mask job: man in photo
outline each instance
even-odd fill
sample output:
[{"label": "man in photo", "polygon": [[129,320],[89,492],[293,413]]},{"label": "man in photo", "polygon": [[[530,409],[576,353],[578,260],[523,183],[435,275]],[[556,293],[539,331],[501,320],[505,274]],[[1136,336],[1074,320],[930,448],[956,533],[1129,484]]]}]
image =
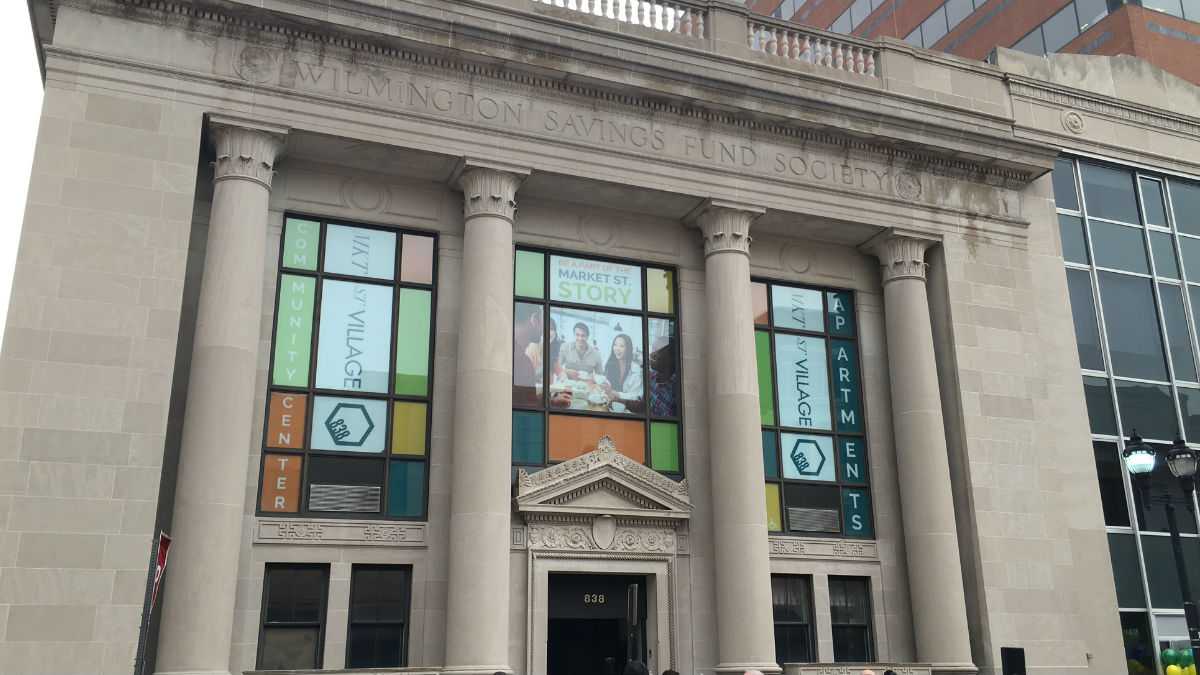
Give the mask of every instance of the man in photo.
[{"label": "man in photo", "polygon": [[576,379],[582,379],[590,376],[594,373],[602,372],[603,362],[599,351],[590,342],[590,329],[584,322],[577,322],[574,326],[574,341],[568,346],[564,346],[560,351],[560,364],[569,378]]}]

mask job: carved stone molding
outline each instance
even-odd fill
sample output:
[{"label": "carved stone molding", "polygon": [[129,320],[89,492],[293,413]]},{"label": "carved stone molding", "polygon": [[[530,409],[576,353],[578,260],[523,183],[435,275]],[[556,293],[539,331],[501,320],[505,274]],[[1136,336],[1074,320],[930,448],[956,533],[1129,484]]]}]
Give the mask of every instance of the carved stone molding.
[{"label": "carved stone molding", "polygon": [[426,547],[426,524],[413,522],[387,522],[364,520],[277,518],[256,518],[253,540],[255,544],[289,544],[379,546],[422,548]]},{"label": "carved stone molding", "polygon": [[883,284],[900,279],[914,279],[925,280],[928,265],[924,259],[925,252],[937,242],[924,237],[905,234],[894,230],[881,233],[862,245],[861,250],[879,258]]},{"label": "carved stone molding", "polygon": [[808,538],[784,536],[771,536],[769,540],[769,554],[771,558],[782,559],[816,559],[870,561],[879,561],[878,544],[873,541],[858,541],[835,538]]},{"label": "carved stone molding", "polygon": [[[601,515],[589,523],[581,519],[575,522],[557,523],[537,521],[529,524],[522,536],[514,536],[513,548],[537,551],[580,552],[627,554],[673,555],[677,553],[687,553],[679,547],[680,536],[672,527],[636,524],[627,522],[618,523]],[[610,524],[616,526],[611,533],[605,531]]]},{"label": "carved stone molding", "polygon": [[525,169],[464,160],[456,170],[452,180],[463,193],[464,201],[464,221],[483,214],[500,217],[512,223],[517,209],[516,194],[521,184],[530,172]]},{"label": "carved stone molding", "polygon": [[[586,493],[595,482],[585,480],[574,486],[575,479],[583,478],[605,467],[611,467],[618,472],[625,481],[631,482],[638,495],[638,506],[644,508],[643,501],[655,502],[667,498],[683,509],[691,509],[686,479],[677,482],[618,452],[611,438],[605,436],[598,442],[596,450],[531,474],[524,469],[519,470],[517,483],[518,504],[545,503],[563,505],[570,500],[561,498],[565,493],[575,497]],[[539,500],[535,494],[553,486],[563,486],[563,490]]]},{"label": "carved stone molding", "polygon": [[258,182],[269,190],[272,184],[275,164],[282,152],[288,128],[223,116],[213,116],[208,120],[215,144],[214,182],[229,179],[243,179]]},{"label": "carved stone molding", "polygon": [[748,256],[751,243],[750,227],[757,218],[765,213],[765,209],[752,206],[714,200],[707,200],[687,217],[687,221],[695,224],[701,231],[704,241],[705,256],[726,252],[740,253]]}]

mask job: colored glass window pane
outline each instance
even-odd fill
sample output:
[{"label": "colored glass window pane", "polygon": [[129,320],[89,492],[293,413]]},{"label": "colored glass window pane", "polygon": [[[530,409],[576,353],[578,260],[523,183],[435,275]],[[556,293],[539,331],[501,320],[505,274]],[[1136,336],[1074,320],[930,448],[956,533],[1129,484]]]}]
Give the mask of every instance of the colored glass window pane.
[{"label": "colored glass window pane", "polygon": [[388,514],[397,517],[414,517],[419,516],[424,512],[425,493],[425,463],[417,461],[394,461],[390,462],[388,481]]},{"label": "colored glass window pane", "polygon": [[385,442],[387,403],[383,400],[316,396],[313,405],[312,448],[323,450],[368,453],[383,453]]},{"label": "colored glass window pane", "polygon": [[598,442],[604,436],[609,436],[619,452],[639,463],[645,463],[645,423],[640,421],[570,415],[549,415],[549,462],[558,462],[573,458],[595,450]]},{"label": "colored glass window pane", "polygon": [[313,316],[316,280],[308,277],[284,274],[280,279],[272,380],[274,385],[301,387],[308,385]]},{"label": "colored glass window pane", "polygon": [[673,271],[655,268],[646,268],[647,309],[652,312],[674,314],[674,305],[673,292],[674,286]]},{"label": "colored glass window pane", "polygon": [[545,463],[545,442],[544,415],[539,412],[525,412],[513,411],[513,430],[512,461],[515,464],[528,464],[539,465]]},{"label": "colored glass window pane", "polygon": [[518,250],[515,257],[515,265],[514,290],[516,295],[526,297],[543,299],[545,291],[545,275],[544,254],[532,251]]},{"label": "colored glass window pane", "polygon": [[424,456],[426,452],[427,420],[427,407],[426,403],[404,402],[396,402],[393,407],[392,445],[391,450],[392,454],[397,455]]},{"label": "colored glass window pane", "polygon": [[757,372],[761,423],[765,425],[775,425],[775,414],[770,347],[770,333],[758,330],[755,334]]},{"label": "colored glass window pane", "polygon": [[651,422],[650,426],[651,444],[651,467],[659,471],[670,472],[678,472],[680,468],[679,451],[678,424],[669,422]]},{"label": "colored glass window pane", "polygon": [[299,509],[299,502],[303,460],[302,456],[269,453],[264,456],[260,509],[265,512],[282,513],[296,513]]},{"label": "colored glass window pane", "polygon": [[314,221],[294,218],[287,218],[284,230],[284,238],[282,246],[282,266],[288,268],[315,271],[317,263],[317,254],[320,232],[320,224]]},{"label": "colored glass window pane", "polygon": [[874,536],[871,518],[870,496],[866,490],[858,489],[844,489],[842,493],[845,534],[850,537],[869,538]]},{"label": "colored glass window pane", "polygon": [[424,396],[428,394],[429,387],[430,331],[432,312],[432,295],[429,291],[405,288],[399,290],[399,304],[396,325],[396,361],[394,381],[394,392],[401,395]]},{"label": "colored glass window pane", "polygon": [[678,417],[679,375],[677,365],[678,351],[674,320],[650,318],[648,322],[649,334],[648,338],[649,354],[647,363],[650,389],[650,414],[655,417]]},{"label": "colored glass window pane", "polygon": [[401,281],[411,283],[432,284],[433,280],[434,238],[427,236],[403,234],[401,245]]},{"label": "colored glass window pane", "polygon": [[844,483],[866,484],[869,478],[868,473],[868,465],[865,452],[866,446],[865,439],[854,437],[843,437],[838,440],[838,448],[841,470],[841,478]]},{"label": "colored glass window pane", "polygon": [[773,483],[767,483],[765,486],[765,497],[767,513],[767,522],[769,531],[777,532],[783,530],[782,513],[780,495],[780,485]]},{"label": "colored glass window pane", "polygon": [[775,327],[815,332],[823,332],[825,328],[824,323],[824,311],[821,292],[811,289],[801,288],[772,284],[771,291],[773,320]]},{"label": "colored glass window pane", "polygon": [[778,444],[777,437],[777,432],[770,430],[762,430],[762,448],[764,467],[764,473],[767,478],[774,479],[779,478]]},{"label": "colored glass window pane", "polygon": [[393,289],[389,286],[330,280],[323,283],[315,385],[319,388],[378,393],[387,392],[391,343],[392,305]]},{"label": "colored glass window pane", "polygon": [[642,274],[639,266],[607,261],[552,255],[550,259],[550,300],[593,305],[620,309],[642,310]]},{"label": "colored glass window pane", "polygon": [[323,270],[329,273],[388,280],[393,280],[395,272],[396,233],[381,230],[335,225],[327,225],[323,261]]},{"label": "colored glass window pane", "polygon": [[832,437],[824,436],[783,433],[781,437],[782,459],[784,479],[832,482],[836,481],[835,460]]},{"label": "colored glass window pane", "polygon": [[778,395],[780,424],[784,426],[822,430],[831,430],[832,426],[826,345],[824,338],[775,333],[775,358],[776,386]]},{"label": "colored glass window pane", "polygon": [[752,293],[752,306],[754,317],[754,323],[757,325],[769,325],[770,321],[769,312],[769,305],[767,284],[759,282],[754,282],[751,287]]},{"label": "colored glass window pane", "polygon": [[853,295],[847,292],[828,292],[826,295],[829,333],[834,336],[843,337],[854,337],[856,329]]},{"label": "colored glass window pane", "polygon": [[282,392],[272,392],[270,396],[267,425],[267,446],[272,448],[293,449],[302,449],[304,445],[304,438],[306,425],[307,395]]}]

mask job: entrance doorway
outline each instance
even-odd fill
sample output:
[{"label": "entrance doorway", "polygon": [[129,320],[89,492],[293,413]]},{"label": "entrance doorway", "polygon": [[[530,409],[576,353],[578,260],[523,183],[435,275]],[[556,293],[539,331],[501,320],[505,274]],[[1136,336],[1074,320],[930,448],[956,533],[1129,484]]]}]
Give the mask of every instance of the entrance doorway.
[{"label": "entrance doorway", "polygon": [[549,574],[547,675],[622,675],[627,661],[635,659],[646,663],[646,577],[639,575],[623,575],[571,574]]}]

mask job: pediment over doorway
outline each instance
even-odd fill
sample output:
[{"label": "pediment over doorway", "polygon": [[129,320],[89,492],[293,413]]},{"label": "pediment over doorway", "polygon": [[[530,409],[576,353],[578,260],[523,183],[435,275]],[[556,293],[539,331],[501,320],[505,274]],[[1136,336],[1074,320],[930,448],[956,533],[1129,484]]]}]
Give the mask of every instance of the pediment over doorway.
[{"label": "pediment over doorway", "polygon": [[686,480],[675,481],[621,454],[609,437],[603,437],[598,444],[596,450],[534,473],[520,470],[517,482],[516,507],[528,520],[551,514],[562,516],[610,516],[623,519],[686,520],[690,517],[691,506]]}]

